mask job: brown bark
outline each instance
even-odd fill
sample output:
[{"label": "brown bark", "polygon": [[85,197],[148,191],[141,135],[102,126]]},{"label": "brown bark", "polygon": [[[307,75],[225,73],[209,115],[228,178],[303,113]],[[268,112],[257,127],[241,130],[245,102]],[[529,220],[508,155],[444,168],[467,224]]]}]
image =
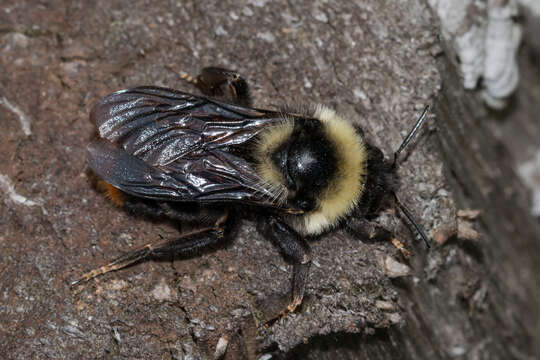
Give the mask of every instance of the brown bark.
[{"label": "brown bark", "polygon": [[[159,4],[120,0],[94,3],[53,1],[36,6],[35,2],[7,1],[0,13],[0,137],[0,166],[1,184],[0,231],[1,260],[0,353],[14,359],[41,358],[211,358],[220,337],[229,340],[225,359],[258,358],[268,353],[278,357],[326,359],[528,358],[540,354],[533,337],[538,333],[538,288],[535,281],[538,223],[528,215],[528,195],[515,175],[512,159],[494,135],[496,115],[486,111],[477,96],[462,90],[454,68],[448,64],[436,39],[437,28],[428,8],[421,1],[397,2],[366,1],[333,3],[250,1],[247,5],[228,1]],[[98,279],[74,291],[67,284],[79,274],[105,262],[133,246],[177,234],[174,226],[131,217],[113,206],[96,190],[85,164],[85,147],[94,131],[87,114],[95,99],[120,88],[148,84],[187,88],[168,67],[195,73],[204,65],[219,65],[239,70],[251,82],[255,106],[266,107],[294,98],[327,104],[361,125],[370,141],[390,155],[426,103],[432,103],[435,115],[401,162],[401,195],[429,234],[443,241],[428,251],[413,236],[406,223],[389,208],[376,220],[392,230],[413,256],[409,263],[412,275],[391,279],[384,263],[390,259],[407,263],[393,243],[369,242],[339,230],[312,243],[315,262],[303,306],[267,330],[257,323],[259,300],[288,291],[290,266],[257,232],[251,219],[244,220],[232,238],[220,247],[188,259],[143,263]],[[468,207],[483,210],[473,226],[483,234],[477,239],[450,236],[457,223],[455,198],[459,209]],[[528,66],[529,75],[516,99],[530,98],[538,70]],[[509,114],[522,114],[519,100]],[[30,123],[31,135],[21,124]]]}]

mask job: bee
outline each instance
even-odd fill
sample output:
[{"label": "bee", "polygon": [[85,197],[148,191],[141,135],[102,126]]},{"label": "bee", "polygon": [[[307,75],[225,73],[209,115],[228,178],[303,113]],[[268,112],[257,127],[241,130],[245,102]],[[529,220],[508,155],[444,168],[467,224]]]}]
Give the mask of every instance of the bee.
[{"label": "bee", "polygon": [[388,198],[395,203],[429,246],[428,239],[407,209],[396,197],[398,180],[395,170],[399,154],[409,142],[426,117],[427,107],[394,156],[393,161],[385,159],[380,149],[366,141],[361,130],[329,108],[319,105],[299,110],[264,110],[251,107],[248,84],[238,73],[218,67],[206,67],[196,79],[183,73],[183,78],[198,87],[203,96],[165,88],[145,86],[115,92],[100,100],[91,111],[90,119],[97,126],[99,138],[88,145],[88,164],[95,174],[102,179],[105,190],[114,202],[132,212],[197,224],[195,229],[181,234],[178,238],[145,245],[120,257],[106,265],[86,273],[72,286],[145,259],[171,254],[181,255],[193,252],[215,243],[224,236],[230,214],[242,207],[257,211],[261,220],[259,228],[293,263],[291,292],[284,311],[294,311],[303,299],[311,261],[309,240],[342,225],[349,218],[356,218],[371,238],[388,232],[365,218],[378,212]]}]

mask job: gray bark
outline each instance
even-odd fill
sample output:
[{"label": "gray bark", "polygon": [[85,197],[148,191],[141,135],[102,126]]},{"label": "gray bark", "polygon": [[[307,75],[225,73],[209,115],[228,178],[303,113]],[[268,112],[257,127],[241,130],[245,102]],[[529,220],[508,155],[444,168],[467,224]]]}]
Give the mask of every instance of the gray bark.
[{"label": "gray bark", "polygon": [[[232,1],[167,3],[158,6],[139,1],[68,2],[52,1],[41,4],[7,0],[0,11],[0,137],[0,257],[1,261],[0,352],[10,358],[212,358],[219,338],[229,339],[225,359],[258,358],[268,353],[276,357],[324,359],[532,358],[540,354],[535,337],[538,333],[539,290],[536,279],[539,224],[528,215],[528,194],[516,176],[513,161],[495,133],[497,115],[486,110],[474,93],[465,93],[437,38],[437,22],[424,2],[376,1],[330,3],[251,1],[242,5]],[[314,263],[303,307],[267,329],[259,325],[260,300],[288,292],[291,266],[257,232],[250,218],[242,222],[233,237],[222,246],[188,259],[144,263],[99,278],[73,291],[67,284],[83,272],[103,264],[134,246],[178,234],[174,225],[130,217],[96,190],[85,164],[85,148],[95,130],[88,120],[88,111],[97,98],[119,89],[148,83],[191,90],[169,68],[195,73],[203,66],[218,65],[238,70],[249,79],[256,107],[268,107],[293,99],[326,104],[363,127],[368,139],[390,157],[426,103],[432,105],[434,115],[402,159],[400,197],[411,209],[429,235],[441,241],[428,252],[397,213],[388,208],[375,220],[391,230],[411,253],[409,276],[389,278],[388,259],[408,263],[392,243],[367,241],[340,229],[312,243]],[[452,234],[458,222],[455,210],[469,207],[483,211],[473,225],[482,235],[477,240]],[[525,81],[516,99],[536,99],[525,104],[539,107],[534,87],[539,70],[525,61]],[[516,117],[526,113],[519,102],[508,112]]]}]

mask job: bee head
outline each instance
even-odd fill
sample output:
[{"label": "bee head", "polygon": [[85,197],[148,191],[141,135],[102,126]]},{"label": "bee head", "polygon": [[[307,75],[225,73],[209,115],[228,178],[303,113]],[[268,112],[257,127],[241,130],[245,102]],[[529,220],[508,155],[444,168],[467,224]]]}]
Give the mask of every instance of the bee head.
[{"label": "bee head", "polygon": [[358,204],[357,213],[360,216],[371,216],[376,214],[381,210],[393,202],[393,198],[391,194],[397,190],[399,180],[393,164],[386,160],[382,152],[379,148],[366,142],[365,147],[367,155],[367,163],[366,180],[361,198]]},{"label": "bee head", "polygon": [[402,152],[414,136],[426,118],[429,106],[425,106],[424,110],[394,155],[393,162],[387,161],[381,151],[376,147],[366,143],[367,161],[367,173],[364,191],[357,208],[359,215],[368,216],[377,213],[379,209],[390,201],[397,206],[421,236],[428,248],[430,247],[429,240],[408,209],[399,199],[396,193],[398,179],[396,169],[400,153]]}]

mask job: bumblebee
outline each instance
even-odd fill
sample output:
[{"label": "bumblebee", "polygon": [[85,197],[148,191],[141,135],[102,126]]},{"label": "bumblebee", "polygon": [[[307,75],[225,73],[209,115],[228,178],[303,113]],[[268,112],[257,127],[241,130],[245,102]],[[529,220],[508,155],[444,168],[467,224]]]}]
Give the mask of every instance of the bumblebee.
[{"label": "bumblebee", "polygon": [[167,218],[180,222],[198,223],[196,229],[182,234],[176,239],[146,245],[84,275],[72,285],[145,259],[171,254],[180,255],[196,251],[221,239],[228,224],[229,214],[241,207],[256,208],[261,215],[261,231],[276,244],[293,263],[291,294],[286,307],[292,312],[302,301],[311,261],[308,240],[341,225],[349,216],[359,219],[369,233],[380,228],[365,218],[376,213],[389,197],[393,200],[427,242],[427,238],[395,194],[398,183],[395,168],[397,158],[425,118],[427,107],[391,161],[386,159],[378,148],[365,141],[361,130],[329,108],[319,105],[299,110],[264,110],[251,107],[248,84],[237,72],[215,67],[207,67],[195,79],[183,73],[183,78],[197,86],[204,95],[200,96],[161,87],[139,87],[112,93],[98,102],[89,115],[97,127],[100,138],[88,144],[88,163],[93,172],[103,180],[102,184],[113,202],[133,212]]}]

